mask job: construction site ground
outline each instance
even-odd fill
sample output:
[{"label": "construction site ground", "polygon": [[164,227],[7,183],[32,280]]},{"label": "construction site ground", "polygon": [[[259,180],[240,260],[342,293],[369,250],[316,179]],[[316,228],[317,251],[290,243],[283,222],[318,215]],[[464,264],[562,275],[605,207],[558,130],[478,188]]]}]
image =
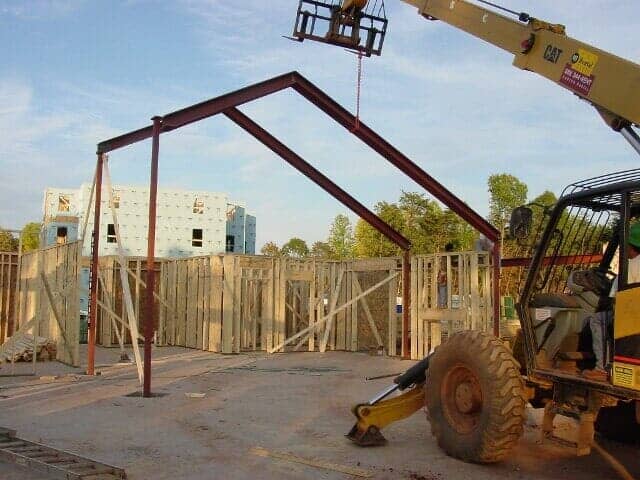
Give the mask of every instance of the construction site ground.
[{"label": "construction site ground", "polygon": [[[579,459],[568,449],[539,442],[539,412],[530,411],[524,437],[506,462],[490,466],[466,464],[446,456],[435,443],[423,411],[384,430],[388,446],[360,449],[343,436],[355,422],[349,408],[358,401],[364,401],[389,384],[391,379],[365,381],[365,377],[404,371],[412,362],[365,354],[333,352],[323,354],[315,353],[221,355],[180,348],[158,348],[154,351],[153,388],[156,398],[141,399],[135,366],[118,363],[118,349],[97,349],[100,377],[85,377],[82,368],[71,368],[55,362],[38,363],[36,377],[0,377],[0,426],[18,430],[18,436],[125,468],[130,479],[338,479],[358,477],[336,471],[332,467],[354,469],[377,479],[546,479],[569,478],[592,479],[615,478],[615,473],[596,453]],[[640,476],[638,448],[600,440],[602,445],[624,463],[633,475]],[[0,463],[0,478],[7,480],[33,480],[46,478],[17,465]],[[570,434],[569,420],[558,420],[560,436]],[[23,363],[14,365],[15,373],[30,373],[32,365]],[[0,374],[10,373],[11,366],[4,364]]]}]

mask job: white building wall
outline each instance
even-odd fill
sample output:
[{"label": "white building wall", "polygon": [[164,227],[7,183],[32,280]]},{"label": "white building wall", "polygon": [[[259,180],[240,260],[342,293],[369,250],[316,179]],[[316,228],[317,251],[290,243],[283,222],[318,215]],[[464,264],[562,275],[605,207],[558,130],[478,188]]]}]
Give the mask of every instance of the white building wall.
[{"label": "white building wall", "polygon": [[244,253],[245,229],[245,209],[243,205],[234,202],[227,205],[227,213],[226,236],[229,237],[233,237],[233,249],[230,248],[231,243],[227,237],[226,251],[236,253]]},{"label": "white building wall", "polygon": [[[155,253],[157,257],[177,257],[212,254],[224,252],[225,238],[227,197],[221,193],[171,190],[159,188],[158,193]],[[121,186],[113,185],[115,196],[119,198],[119,204],[116,210],[121,238],[126,256],[147,256],[148,204],[149,188]],[[100,255],[117,255],[117,244],[109,233],[109,224],[113,224],[111,209],[109,204],[107,191],[103,191],[101,207],[100,240]],[[90,191],[90,185],[83,185],[81,198],[85,210]],[[194,242],[194,229],[202,230],[202,242]],[[93,209],[92,207],[88,224],[88,232],[93,229]],[[84,250],[88,252],[90,248],[90,238],[85,238]],[[196,201],[201,202],[203,207],[195,205]]]},{"label": "white building wall", "polygon": [[247,213],[245,216],[245,253],[254,255],[256,251],[256,217]]},{"label": "white building wall", "polygon": [[[159,188],[158,193],[155,253],[157,257],[181,257],[224,253],[228,234],[234,235],[234,253],[245,253],[245,206],[230,203],[225,193],[167,189]],[[147,250],[148,209],[149,188],[145,187],[114,185],[114,197],[117,205],[116,212],[125,255],[130,256],[146,256]],[[46,188],[44,201],[45,221],[65,215],[78,218],[80,236],[90,194],[90,184],[83,184],[78,190]],[[100,243],[99,255],[116,255],[118,250],[113,231],[109,226],[114,224],[107,189],[103,188],[101,204]],[[86,235],[82,255],[90,256],[91,238]],[[59,211],[61,194],[70,202],[68,211]],[[94,211],[93,204],[89,211],[88,232],[93,231]],[[201,241],[198,233],[193,230],[201,230]],[[255,227],[253,237],[255,245]]]},{"label": "white building wall", "polygon": [[[71,189],[50,188],[46,188],[44,195],[44,214],[45,220],[61,216],[78,216],[78,199],[79,191]],[[69,207],[67,211],[64,205],[66,201],[69,201]]]}]

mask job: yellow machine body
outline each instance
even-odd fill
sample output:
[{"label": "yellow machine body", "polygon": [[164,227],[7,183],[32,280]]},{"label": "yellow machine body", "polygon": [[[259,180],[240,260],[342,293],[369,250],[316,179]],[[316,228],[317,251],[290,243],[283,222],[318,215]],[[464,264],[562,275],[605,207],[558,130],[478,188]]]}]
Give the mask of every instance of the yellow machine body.
[{"label": "yellow machine body", "polygon": [[615,347],[614,345],[613,385],[640,391],[640,308],[640,287],[618,291],[616,297],[614,335]]}]

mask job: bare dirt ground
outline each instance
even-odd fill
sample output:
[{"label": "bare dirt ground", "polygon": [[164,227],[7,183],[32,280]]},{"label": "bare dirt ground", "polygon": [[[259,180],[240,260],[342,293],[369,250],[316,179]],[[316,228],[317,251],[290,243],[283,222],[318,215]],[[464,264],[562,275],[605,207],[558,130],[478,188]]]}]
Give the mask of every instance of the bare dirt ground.
[{"label": "bare dirt ground", "polygon": [[[536,479],[579,478],[583,480],[616,478],[615,472],[596,454],[581,458],[558,446],[539,443],[538,412],[531,412],[525,435],[507,462],[491,466],[469,465],[447,457],[437,447],[423,412],[385,429],[388,446],[366,449],[355,446],[343,436],[355,422],[349,408],[355,403],[366,400],[390,383],[390,379],[365,382],[363,377],[403,371],[412,363],[362,354],[332,352],[324,354],[304,353],[266,356],[258,354],[226,356],[178,348],[161,348],[154,350],[153,392],[163,395],[149,399],[126,395],[139,391],[135,367],[117,364],[118,350],[98,349],[101,377],[81,376],[82,369],[74,369],[52,362],[38,365],[38,377],[0,378],[0,426],[18,430],[18,436],[126,468],[129,479],[345,479],[351,475],[254,454],[256,448],[364,470],[377,479]],[[640,449],[601,441],[635,476],[640,478]],[[1,480],[29,480],[46,478],[17,466],[0,463]],[[560,424],[559,434],[568,433],[570,426],[567,421]],[[16,372],[30,372],[30,365],[16,365]],[[204,398],[191,398],[187,393],[205,393]],[[38,378],[45,375],[62,375],[58,378]],[[9,366],[3,366],[0,373],[8,373]]]}]

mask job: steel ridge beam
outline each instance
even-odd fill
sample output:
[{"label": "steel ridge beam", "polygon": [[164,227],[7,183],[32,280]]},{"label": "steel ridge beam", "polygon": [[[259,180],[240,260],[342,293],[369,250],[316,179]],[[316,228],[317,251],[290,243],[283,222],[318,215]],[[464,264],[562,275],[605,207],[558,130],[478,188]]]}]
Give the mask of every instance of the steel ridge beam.
[{"label": "steel ridge beam", "polygon": [[[356,117],[299,73],[294,71],[273,78],[173,112],[163,116],[161,134],[218,114],[226,110],[291,87],[313,104],[332,118],[429,192],[491,241],[496,242],[500,240],[500,232],[479,214],[365,124],[358,121],[358,128],[354,128],[356,124]],[[104,153],[115,150],[151,137],[153,127],[149,126],[111,139],[98,144],[98,153]]]},{"label": "steel ridge beam", "polygon": [[497,229],[460,199],[389,143],[360,121],[358,128],[354,128],[356,124],[356,118],[342,106],[300,74],[296,73],[296,81],[293,87],[299,93],[378,153],[446,205],[491,241],[496,243],[500,238],[500,233]]},{"label": "steel ridge beam", "polygon": [[304,175],[362,218],[391,241],[405,251],[410,250],[411,242],[344,190],[280,141],[247,116],[234,107],[223,111],[224,115]]},{"label": "steel ridge beam", "polygon": [[[162,116],[162,126],[161,133],[165,133],[181,127],[218,114],[231,107],[235,107],[291,87],[295,80],[297,72],[290,72],[240,89],[187,107]],[[148,126],[110,139],[99,143],[97,149],[97,153],[107,153],[152,137],[153,133],[153,126]]]}]

